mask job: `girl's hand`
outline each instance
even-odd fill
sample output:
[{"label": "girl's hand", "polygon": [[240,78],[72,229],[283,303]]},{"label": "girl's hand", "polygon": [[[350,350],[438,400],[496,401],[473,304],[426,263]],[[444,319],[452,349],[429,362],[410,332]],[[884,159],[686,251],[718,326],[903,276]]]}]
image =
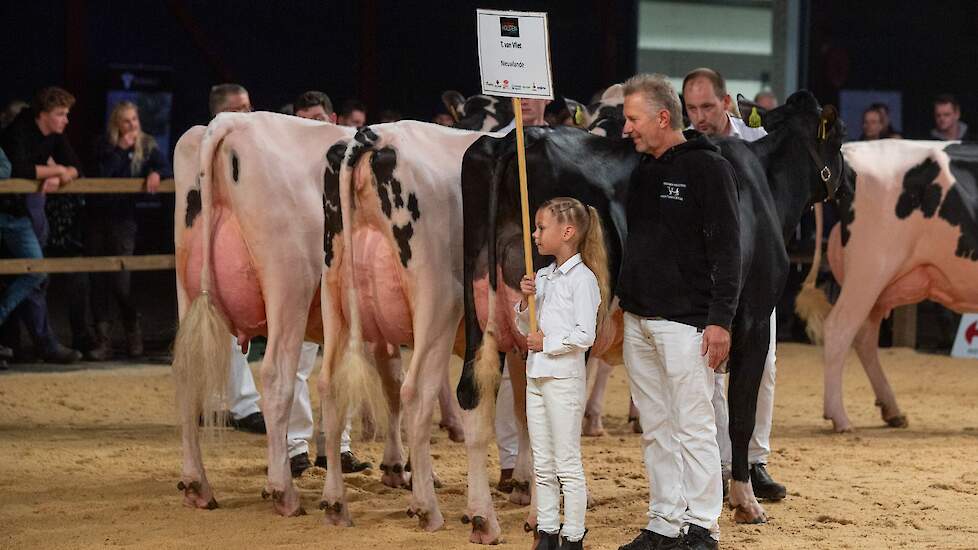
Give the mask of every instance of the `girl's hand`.
[{"label": "girl's hand", "polygon": [[543,349],[543,340],[545,336],[543,332],[538,330],[538,331],[531,333],[527,337],[527,346],[529,350],[537,352],[541,352]]},{"label": "girl's hand", "polygon": [[520,289],[524,296],[528,296],[535,295],[536,292],[535,287],[535,274],[532,276],[524,275],[520,283]]}]

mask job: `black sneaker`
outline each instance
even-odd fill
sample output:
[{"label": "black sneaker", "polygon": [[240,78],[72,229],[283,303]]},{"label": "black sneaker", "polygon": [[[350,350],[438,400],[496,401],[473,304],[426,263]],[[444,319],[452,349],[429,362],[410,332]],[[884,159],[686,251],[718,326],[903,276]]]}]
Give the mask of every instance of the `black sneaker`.
[{"label": "black sneaker", "polygon": [[680,550],[684,548],[682,537],[671,538],[649,530],[642,529],[639,535],[630,543],[620,546],[618,550]]},{"label": "black sneaker", "polygon": [[46,363],[65,364],[71,364],[83,358],[81,352],[67,347],[59,343],[52,348],[45,351],[41,357]]},{"label": "black sneaker", "polygon": [[580,539],[576,541],[569,541],[561,535],[560,540],[559,550],[584,550],[583,542],[583,538],[587,536],[588,531],[586,528],[584,536]]},{"label": "black sneaker", "polygon": [[761,463],[751,465],[750,472],[750,478],[754,494],[756,498],[764,500],[777,501],[784,499],[786,495],[786,490],[785,486],[778,483],[769,475],[766,469],[766,465]]},{"label": "black sneaker", "polygon": [[712,538],[709,530],[697,525],[690,524],[687,533],[682,535],[682,541],[684,548],[691,550],[718,550],[719,544],[717,540]]},{"label": "black sneaker", "polygon": [[239,431],[260,434],[266,434],[266,426],[262,412],[258,411],[240,419],[229,418],[228,423],[231,427]]},{"label": "black sneaker", "polygon": [[356,473],[371,468],[372,464],[367,461],[359,461],[352,452],[349,451],[341,453],[341,467],[342,473]]},{"label": "black sneaker", "polygon": [[293,478],[297,478],[301,476],[303,472],[313,466],[310,462],[308,453],[301,453],[301,454],[291,457],[290,462],[291,474]]}]

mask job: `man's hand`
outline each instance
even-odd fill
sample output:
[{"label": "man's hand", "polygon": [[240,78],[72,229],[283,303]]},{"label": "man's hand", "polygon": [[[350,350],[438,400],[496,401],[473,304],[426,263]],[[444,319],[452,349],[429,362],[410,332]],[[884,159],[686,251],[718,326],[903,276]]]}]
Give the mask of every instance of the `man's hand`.
[{"label": "man's hand", "polygon": [[529,350],[537,352],[541,352],[543,349],[543,342],[545,335],[542,331],[531,332],[527,337],[527,346]]},{"label": "man's hand", "polygon": [[58,179],[62,185],[69,183],[74,180],[78,178],[78,172],[76,168],[68,166],[59,166],[60,169]]},{"label": "man's hand", "polygon": [[720,372],[719,370],[728,356],[730,350],[731,340],[729,331],[723,327],[715,325],[709,325],[705,328],[702,339],[701,355],[707,356],[707,364],[709,368],[715,371]]},{"label": "man's hand", "polygon": [[156,172],[151,172],[146,179],[146,187],[147,191],[151,194],[155,194],[158,190],[160,186],[160,174]]},{"label": "man's hand", "polygon": [[41,193],[50,193],[58,190],[60,186],[61,182],[58,177],[50,177],[43,180]]}]

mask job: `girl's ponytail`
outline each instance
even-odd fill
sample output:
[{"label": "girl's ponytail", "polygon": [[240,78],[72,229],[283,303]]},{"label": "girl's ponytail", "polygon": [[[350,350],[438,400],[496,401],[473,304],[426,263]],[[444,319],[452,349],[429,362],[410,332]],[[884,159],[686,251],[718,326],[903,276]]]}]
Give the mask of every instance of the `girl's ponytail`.
[{"label": "girl's ponytail", "polygon": [[593,206],[586,206],[588,218],[587,228],[581,241],[580,250],[583,261],[596,277],[600,291],[601,303],[598,311],[597,324],[600,327],[610,306],[610,286],[607,254],[601,221],[597,211]]}]

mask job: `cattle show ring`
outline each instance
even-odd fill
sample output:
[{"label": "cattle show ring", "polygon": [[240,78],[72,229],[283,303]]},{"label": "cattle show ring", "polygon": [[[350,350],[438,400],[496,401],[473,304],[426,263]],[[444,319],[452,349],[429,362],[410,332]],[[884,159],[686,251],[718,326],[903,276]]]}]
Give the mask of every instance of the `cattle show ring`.
[{"label": "cattle show ring", "polygon": [[16,83],[0,86],[4,109],[0,140],[0,549],[123,548],[335,548],[600,550],[842,548],[978,548],[978,155],[963,118],[978,109],[973,83],[941,66],[978,19],[978,4],[949,1],[945,18],[920,14],[920,28],[947,38],[891,37],[883,29],[919,11],[909,0],[873,7],[828,0],[687,0],[455,2],[451,7],[372,0],[333,3],[192,2],[174,1],[112,6],[74,1],[4,6],[14,23],[48,22],[36,49],[8,40]]}]

